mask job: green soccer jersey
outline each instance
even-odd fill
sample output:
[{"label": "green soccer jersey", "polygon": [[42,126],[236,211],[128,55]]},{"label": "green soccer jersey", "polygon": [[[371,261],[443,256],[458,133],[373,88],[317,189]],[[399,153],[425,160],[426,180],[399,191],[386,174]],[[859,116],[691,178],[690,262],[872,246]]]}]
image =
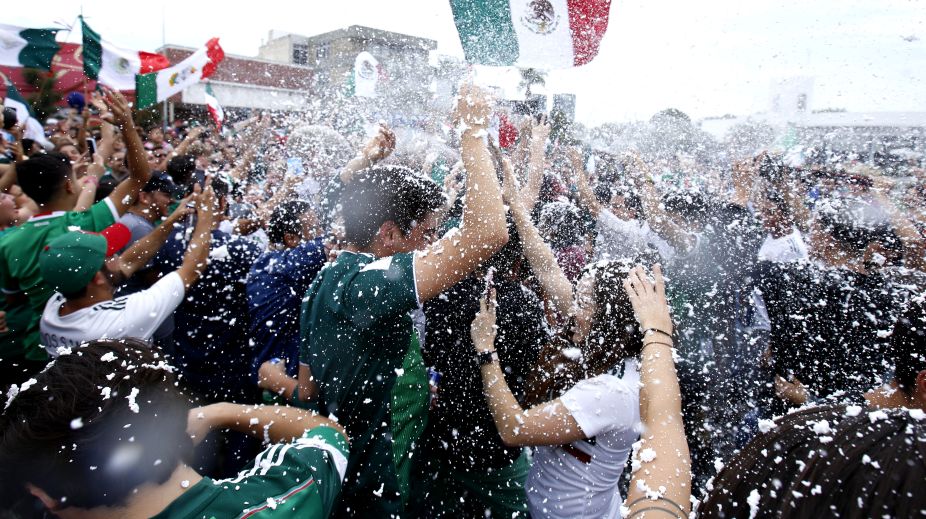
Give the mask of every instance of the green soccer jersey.
[{"label": "green soccer jersey", "polygon": [[43,248],[53,239],[71,230],[100,231],[113,224],[120,217],[111,201],[106,197],[86,211],[78,212],[61,211],[37,215],[26,222],[10,230],[0,238],[0,287],[6,295],[24,297],[23,301],[12,305],[11,309],[18,314],[25,314],[20,327],[0,336],[0,355],[26,358],[32,360],[43,360],[47,358],[44,348],[40,348],[39,321],[46,302],[55,292],[45,284],[40,272],[39,255]]},{"label": "green soccer jersey", "polygon": [[337,418],[347,429],[352,447],[345,484],[334,514],[363,517],[385,517],[401,514],[410,498],[410,490],[416,471],[413,462],[422,461],[423,455],[415,456],[415,445],[426,426],[429,397],[427,374],[421,355],[419,339],[409,313],[419,307],[414,278],[412,253],[377,259],[370,255],[345,252],[320,272],[309,289],[303,305],[301,322],[302,336],[300,362],[309,366],[319,388],[317,404],[321,411]]},{"label": "green soccer jersey", "polygon": [[224,480],[203,479],[186,491],[153,519],[213,519],[252,518],[257,519],[288,518],[323,519],[328,517],[340,489],[347,462],[348,448],[342,435],[330,427],[320,426],[306,432],[303,437],[291,443],[272,445],[258,456],[251,468],[243,471],[235,478]]}]

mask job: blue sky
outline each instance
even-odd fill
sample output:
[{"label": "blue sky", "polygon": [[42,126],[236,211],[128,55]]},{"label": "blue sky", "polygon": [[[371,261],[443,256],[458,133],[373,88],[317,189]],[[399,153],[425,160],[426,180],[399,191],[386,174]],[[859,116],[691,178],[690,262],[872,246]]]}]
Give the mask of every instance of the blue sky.
[{"label": "blue sky", "polygon": [[[814,79],[812,108],[843,108],[853,111],[926,111],[926,2],[899,0],[732,1],[662,1],[627,0],[613,2],[609,30],[596,61],[582,68],[550,72],[547,90],[578,94],[577,116],[588,124],[644,119],[663,108],[674,106],[697,118],[725,114],[747,115],[767,109],[773,80],[803,75]],[[227,52],[253,56],[271,28],[301,34],[313,34],[357,24],[437,39],[440,53],[463,56],[446,0],[342,0],[335,2],[226,1],[222,3],[161,0],[166,9],[141,7],[145,4],[100,0],[83,2],[83,11],[91,25],[108,39],[123,46],[152,50],[162,43],[162,20],[164,16],[167,42],[198,47],[210,37],[219,36]],[[14,2],[4,10],[4,23],[34,26],[72,23],[82,7],[73,1],[45,0],[39,10],[23,2]],[[511,90],[517,84],[517,73],[502,70],[480,76]]]}]

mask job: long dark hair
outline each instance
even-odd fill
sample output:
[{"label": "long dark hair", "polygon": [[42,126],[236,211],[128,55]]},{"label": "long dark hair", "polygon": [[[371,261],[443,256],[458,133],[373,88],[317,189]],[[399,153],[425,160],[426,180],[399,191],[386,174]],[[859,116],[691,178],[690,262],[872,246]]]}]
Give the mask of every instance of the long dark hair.
[{"label": "long dark hair", "polygon": [[574,327],[573,323],[559,336],[542,349],[538,361],[538,366],[528,384],[527,399],[532,406],[560,395],[581,380],[606,373],[622,360],[639,354],[642,347],[643,335],[637,324],[630,301],[623,287],[623,282],[636,262],[624,260],[616,261],[600,261],[585,267],[582,276],[593,275],[596,310],[590,331],[581,344],[574,344],[571,340],[571,334]]}]

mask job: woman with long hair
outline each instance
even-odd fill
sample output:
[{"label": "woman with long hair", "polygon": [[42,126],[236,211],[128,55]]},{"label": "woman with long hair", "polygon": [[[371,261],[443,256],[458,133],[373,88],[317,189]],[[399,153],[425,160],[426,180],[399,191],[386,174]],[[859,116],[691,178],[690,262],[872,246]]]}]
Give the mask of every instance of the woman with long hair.
[{"label": "woman with long hair", "polygon": [[634,272],[629,262],[608,261],[590,265],[584,270],[573,295],[572,287],[559,268],[549,247],[543,242],[516,193],[509,163],[505,163],[505,187],[513,218],[524,241],[525,252],[550,304],[569,322],[566,331],[548,345],[542,353],[536,375],[528,383],[529,409],[523,409],[509,390],[496,360],[494,293],[485,296],[471,331],[480,362],[485,394],[497,428],[506,446],[535,446],[533,463],[527,484],[528,501],[532,517],[618,517],[621,500],[618,483],[633,444],[640,435],[639,364],[637,357],[648,344],[671,344],[672,324],[663,293],[662,312],[651,312],[639,327],[624,281]]}]

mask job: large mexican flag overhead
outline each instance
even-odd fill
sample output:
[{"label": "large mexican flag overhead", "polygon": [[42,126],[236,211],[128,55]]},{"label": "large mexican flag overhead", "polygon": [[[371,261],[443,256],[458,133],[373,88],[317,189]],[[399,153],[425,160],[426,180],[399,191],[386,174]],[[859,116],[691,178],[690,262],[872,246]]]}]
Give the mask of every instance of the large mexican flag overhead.
[{"label": "large mexican flag overhead", "polygon": [[35,29],[0,24],[0,65],[33,68],[45,70],[50,70],[52,59],[60,48],[55,40],[58,29],[51,28]]},{"label": "large mexican flag overhead", "polygon": [[170,66],[168,59],[164,56],[159,54],[120,48],[106,40],[88,26],[84,19],[80,17],[82,29],[83,55],[84,72],[87,77],[117,90],[133,90],[135,86],[135,75],[153,72]]},{"label": "large mexican flag overhead", "polygon": [[214,73],[218,64],[224,59],[225,55],[218,38],[211,38],[205,46],[177,64],[154,73],[146,74],[141,74],[136,77],[136,104],[138,109],[143,109],[165,100],[171,96],[181,92],[187,87],[206,79]]},{"label": "large mexican flag overhead", "polygon": [[568,68],[587,64],[597,55],[600,43],[607,29],[611,0],[449,0],[467,62],[483,65],[504,66],[512,65],[545,69]]}]

